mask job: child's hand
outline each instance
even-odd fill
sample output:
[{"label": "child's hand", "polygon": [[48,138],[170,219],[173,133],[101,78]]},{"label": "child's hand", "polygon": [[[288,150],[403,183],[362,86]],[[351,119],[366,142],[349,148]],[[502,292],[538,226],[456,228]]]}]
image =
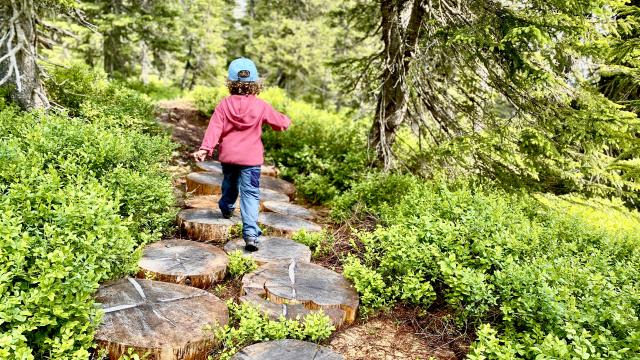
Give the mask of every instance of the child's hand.
[{"label": "child's hand", "polygon": [[204,150],[199,150],[193,153],[192,154],[196,161],[200,161],[200,162],[205,160],[208,153],[208,151]]}]

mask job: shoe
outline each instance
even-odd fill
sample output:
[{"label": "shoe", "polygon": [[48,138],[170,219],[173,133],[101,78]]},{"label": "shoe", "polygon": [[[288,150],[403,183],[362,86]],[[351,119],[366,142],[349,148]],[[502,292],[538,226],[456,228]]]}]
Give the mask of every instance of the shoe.
[{"label": "shoe", "polygon": [[245,250],[250,252],[254,252],[259,250],[258,246],[258,242],[257,238],[253,237],[252,237],[245,239]]},{"label": "shoe", "polygon": [[233,216],[234,212],[232,211],[221,211],[222,217],[226,219],[230,219]]}]

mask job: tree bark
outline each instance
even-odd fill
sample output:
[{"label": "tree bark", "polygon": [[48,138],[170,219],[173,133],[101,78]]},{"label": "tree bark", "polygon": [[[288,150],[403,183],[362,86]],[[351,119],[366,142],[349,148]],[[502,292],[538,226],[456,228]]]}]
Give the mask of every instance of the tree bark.
[{"label": "tree bark", "polygon": [[11,84],[10,97],[25,109],[40,108],[48,108],[50,104],[43,86],[41,75],[41,70],[37,63],[37,14],[32,0],[13,0],[0,3],[0,42],[0,85]]},{"label": "tree bark", "polygon": [[413,53],[418,41],[426,12],[423,0],[416,0],[412,2],[407,24],[403,25],[403,13],[409,4],[408,0],[394,0],[392,1],[381,1],[381,19],[382,39],[384,43],[384,67],[382,73],[382,84],[377,103],[376,118],[370,131],[370,147],[375,150],[377,165],[389,171],[394,165],[394,158],[392,148],[396,138],[396,133],[404,121],[407,113],[409,91],[407,85],[407,75],[410,69]]}]

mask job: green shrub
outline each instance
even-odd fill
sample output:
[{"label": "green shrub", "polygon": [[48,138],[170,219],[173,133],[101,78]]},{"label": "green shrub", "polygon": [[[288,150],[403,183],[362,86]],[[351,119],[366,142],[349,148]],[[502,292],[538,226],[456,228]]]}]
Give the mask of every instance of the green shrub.
[{"label": "green shrub", "polygon": [[257,263],[252,258],[243,255],[242,251],[237,250],[230,253],[229,256],[228,272],[232,278],[242,277],[245,274],[257,269]]},{"label": "green shrub", "polygon": [[[400,301],[427,308],[438,297],[453,310],[460,324],[465,322],[480,326],[479,337],[471,352],[471,358],[513,358],[513,354],[525,358],[626,358],[640,349],[640,323],[638,316],[640,301],[640,225],[638,213],[625,210],[619,202],[546,196],[536,199],[526,195],[512,194],[485,186],[460,183],[450,186],[443,182],[420,183],[416,181],[406,192],[384,202],[366,198],[370,184],[358,186],[341,198],[345,209],[362,198],[364,208],[376,213],[382,225],[372,232],[361,232],[356,235],[365,247],[360,259],[347,257],[343,274],[353,282],[361,297],[365,311],[386,308]],[[384,183],[381,178],[373,183]],[[492,323],[491,327],[480,325]]]},{"label": "green shrub", "polygon": [[308,233],[304,230],[301,230],[295,233],[292,237],[293,240],[299,242],[308,246],[312,251],[313,257],[319,257],[328,254],[331,250],[335,241],[333,234],[329,233],[325,228],[321,232],[314,232]]},{"label": "green shrub", "polygon": [[206,116],[211,116],[215,108],[224,97],[229,95],[228,90],[225,86],[215,87],[196,86],[193,90],[186,94],[186,98],[194,103],[199,111]]},{"label": "green shrub", "polygon": [[288,320],[282,317],[277,321],[272,320],[257,308],[248,304],[236,304],[230,301],[228,304],[230,312],[230,324],[214,330],[214,336],[217,340],[222,342],[222,350],[218,353],[216,358],[222,360],[228,360],[240,349],[253,343],[284,339],[296,339],[317,342],[327,339],[335,329],[329,317],[321,312],[310,314],[302,319],[294,320]]},{"label": "green shrub", "polygon": [[146,97],[107,82],[93,71],[77,70],[55,75],[60,88],[52,87],[50,92],[59,103],[69,106],[69,113],[22,112],[11,106],[0,109],[0,237],[0,359],[87,359],[93,342],[93,333],[102,316],[92,297],[100,282],[132,273],[136,270],[141,248],[146,242],[158,240],[171,223],[175,209],[170,177],[162,170],[174,147],[166,136],[154,136],[157,128],[150,113],[152,106]]}]

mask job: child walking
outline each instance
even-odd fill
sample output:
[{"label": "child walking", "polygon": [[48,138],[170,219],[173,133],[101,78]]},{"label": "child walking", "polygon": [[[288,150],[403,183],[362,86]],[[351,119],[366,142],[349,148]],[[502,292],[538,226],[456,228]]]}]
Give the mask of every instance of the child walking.
[{"label": "child walking", "polygon": [[211,156],[215,147],[219,144],[219,157],[223,171],[222,195],[219,201],[219,207],[224,218],[231,218],[235,209],[235,202],[240,194],[240,207],[243,225],[242,231],[246,251],[257,251],[262,232],[257,223],[259,210],[261,166],[263,162],[262,125],[267,124],[277,131],[287,130],[291,122],[286,116],[274,110],[272,106],[255,96],[262,90],[257,69],[253,62],[246,58],[237,58],[229,64],[227,86],[231,95],[223,99],[216,108],[209,123],[200,149],[192,154],[197,161],[204,161],[207,155]]}]

